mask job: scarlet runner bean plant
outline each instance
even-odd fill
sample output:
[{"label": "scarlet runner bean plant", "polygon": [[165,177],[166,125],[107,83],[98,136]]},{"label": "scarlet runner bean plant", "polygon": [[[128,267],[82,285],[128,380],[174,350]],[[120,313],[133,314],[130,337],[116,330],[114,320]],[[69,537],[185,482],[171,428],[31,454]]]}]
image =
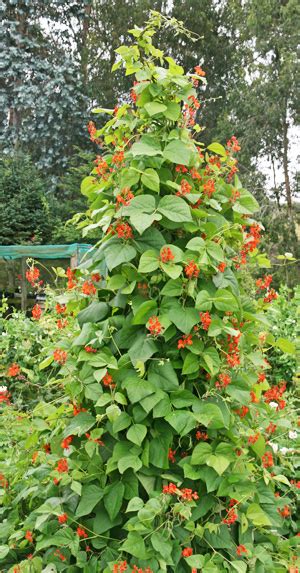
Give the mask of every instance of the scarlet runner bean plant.
[{"label": "scarlet runner bean plant", "polygon": [[[89,124],[90,138],[100,146],[93,173],[83,181],[82,190],[90,202],[88,227],[99,229],[100,241],[79,271],[68,271],[67,291],[57,302],[76,314],[81,329],[74,337],[64,338],[51,355],[52,365],[57,364],[57,378],[65,388],[65,397],[60,406],[36,408],[35,415],[41,422],[35,447],[40,452],[28,477],[34,490],[18,525],[8,528],[6,560],[10,572],[31,571],[176,573],[267,572],[297,571],[295,503],[298,487],[291,464],[282,471],[281,453],[272,448],[269,441],[292,430],[296,418],[286,419],[286,383],[270,384],[269,367],[264,355],[267,334],[263,311],[270,301],[250,299],[239,272],[259,244],[262,228],[254,218],[258,203],[239,181],[236,155],[241,147],[234,136],[225,146],[215,142],[205,148],[196,138],[201,129],[196,120],[202,105],[197,92],[206,74],[199,65],[189,74],[151,43],[154,32],[168,22],[155,12],[143,29],[131,30],[135,43],[117,49],[118,60],[113,69],[123,66],[135,79],[129,101],[111,110],[94,110],[112,116],[101,130]],[[10,483],[3,482],[4,496],[10,496]],[[182,26],[173,22],[176,33]]]}]

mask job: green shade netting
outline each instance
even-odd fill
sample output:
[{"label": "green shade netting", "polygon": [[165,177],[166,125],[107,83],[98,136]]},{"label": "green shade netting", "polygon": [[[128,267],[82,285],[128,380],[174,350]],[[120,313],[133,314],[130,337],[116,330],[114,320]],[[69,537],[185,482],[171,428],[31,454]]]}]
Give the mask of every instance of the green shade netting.
[{"label": "green shade netting", "polygon": [[85,254],[91,249],[92,245],[75,243],[70,245],[18,245],[0,246],[0,259],[8,260],[19,259],[23,257],[37,259],[59,259],[70,258],[77,254],[79,262]]}]

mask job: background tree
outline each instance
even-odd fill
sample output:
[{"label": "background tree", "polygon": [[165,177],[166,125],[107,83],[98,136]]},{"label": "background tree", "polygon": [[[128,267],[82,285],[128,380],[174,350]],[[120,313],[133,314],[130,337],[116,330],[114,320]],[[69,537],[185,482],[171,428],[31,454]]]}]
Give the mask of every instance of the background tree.
[{"label": "background tree", "polygon": [[0,216],[0,244],[5,245],[26,243],[30,242],[35,243],[46,243],[50,238],[54,221],[49,204],[45,196],[44,190],[45,184],[37,169],[32,163],[29,158],[20,154],[14,158],[4,158],[0,159],[0,201],[1,205]]}]

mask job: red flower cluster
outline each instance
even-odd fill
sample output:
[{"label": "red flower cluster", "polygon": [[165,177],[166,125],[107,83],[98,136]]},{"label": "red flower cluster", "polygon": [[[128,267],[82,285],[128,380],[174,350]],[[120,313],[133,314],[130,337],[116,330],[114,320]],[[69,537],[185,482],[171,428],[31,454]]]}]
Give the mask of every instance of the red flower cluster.
[{"label": "red flower cluster", "polygon": [[67,284],[67,289],[70,290],[76,287],[77,282],[75,278],[75,271],[73,271],[69,266],[66,271],[66,275],[68,279]]},{"label": "red flower cluster", "polygon": [[256,285],[258,290],[261,290],[268,289],[273,279],[272,275],[267,275],[263,278],[260,278],[256,280]]},{"label": "red flower cluster", "polygon": [[54,556],[58,557],[61,561],[65,561],[66,559],[66,557],[60,552],[61,551],[57,549],[54,553]]},{"label": "red flower cluster", "polygon": [[234,523],[238,518],[238,514],[236,513],[234,508],[233,507],[231,508],[226,510],[227,512],[227,514],[225,518],[223,518],[222,522],[225,524],[230,525]]},{"label": "red flower cluster", "polygon": [[184,348],[187,346],[191,346],[193,343],[192,339],[192,335],[191,334],[189,335],[184,335],[183,338],[178,341],[178,343],[177,348],[180,349]]},{"label": "red flower cluster", "polygon": [[228,365],[233,368],[234,367],[240,364],[239,351],[238,347],[239,343],[239,340],[241,336],[241,333],[240,333],[236,336],[227,335],[228,351],[226,358]]},{"label": "red flower cluster", "polygon": [[209,179],[203,186],[203,192],[207,197],[211,197],[216,190],[215,187],[215,183],[213,179]]},{"label": "red flower cluster", "polygon": [[61,365],[63,365],[66,363],[67,357],[67,352],[63,350],[59,349],[56,349],[53,353],[53,355],[54,361]]},{"label": "red flower cluster", "polygon": [[75,416],[82,412],[86,412],[86,409],[81,407],[80,405],[75,405],[77,404],[73,403],[73,415]]},{"label": "red flower cluster", "polygon": [[226,268],[226,264],[225,262],[221,262],[218,266],[218,268],[219,272],[223,273],[224,272]]},{"label": "red flower cluster", "polygon": [[42,310],[39,304],[35,304],[32,309],[32,318],[35,320],[39,320],[41,318],[42,314]]},{"label": "red flower cluster", "polygon": [[267,403],[274,401],[278,404],[278,409],[284,409],[285,405],[286,405],[286,401],[282,399],[282,397],[286,389],[286,384],[283,380],[280,385],[275,385],[269,389],[264,393],[264,401]]},{"label": "red flower cluster", "polygon": [[269,451],[267,451],[262,457],[262,463],[264,468],[268,468],[273,466],[274,464],[273,456],[271,452]]},{"label": "red flower cluster", "polygon": [[245,545],[238,545],[236,550],[236,554],[239,556],[243,556],[241,555],[243,554],[247,555],[248,553],[247,549],[246,549]]},{"label": "red flower cluster", "polygon": [[240,416],[242,418],[243,418],[248,414],[249,410],[249,408],[247,406],[243,405],[240,409],[235,410],[236,414]]},{"label": "red flower cluster", "polygon": [[194,70],[197,75],[201,76],[205,76],[206,74],[206,72],[201,68],[202,67],[198,65],[194,67]]},{"label": "red flower cluster", "polygon": [[19,375],[21,371],[20,367],[18,364],[14,363],[13,364],[9,366],[7,374],[8,377],[15,377]]},{"label": "red flower cluster", "polygon": [[192,188],[192,185],[189,184],[187,180],[183,179],[182,180],[180,186],[180,191],[179,189],[176,193],[177,196],[185,196],[185,195],[190,193]]},{"label": "red flower cluster", "polygon": [[62,319],[64,320],[58,319],[56,323],[58,329],[63,329],[67,327],[68,323],[67,319]]},{"label": "red flower cluster", "polygon": [[67,459],[63,458],[59,459],[61,460],[58,460],[57,466],[55,469],[60,473],[67,473],[69,468]]},{"label": "red flower cluster", "polygon": [[117,385],[113,382],[113,380],[112,376],[108,373],[106,373],[102,380],[102,382],[104,386],[113,388]]},{"label": "red flower cluster", "polygon": [[29,541],[31,543],[33,543],[33,536],[31,531],[29,530],[27,530],[25,534],[25,539]]},{"label": "red flower cluster", "polygon": [[79,526],[78,525],[76,532],[79,538],[87,538],[88,536],[88,534],[87,534],[85,529]]},{"label": "red flower cluster", "polygon": [[176,452],[174,451],[170,448],[169,447],[168,455],[168,459],[173,463],[175,463],[176,460],[175,455]]},{"label": "red flower cluster", "polygon": [[153,316],[149,318],[148,325],[147,327],[151,334],[155,336],[157,336],[162,333],[162,328],[163,328],[157,316]]},{"label": "red flower cluster", "polygon": [[186,167],[182,165],[176,165],[175,170],[178,173],[187,173],[188,171],[187,167]]},{"label": "red flower cluster", "polygon": [[207,311],[205,312],[200,312],[200,319],[202,324],[202,328],[207,331],[208,330],[212,320],[209,312]]},{"label": "red flower cluster", "polygon": [[206,432],[198,431],[197,431],[195,436],[198,441],[202,440],[205,441],[208,439],[208,434]]},{"label": "red flower cluster", "polygon": [[175,484],[171,483],[169,483],[169,484],[163,487],[163,492],[164,494],[175,495],[187,501],[191,501],[199,499],[198,493],[197,492],[193,492],[192,489],[186,488],[179,489]]},{"label": "red flower cluster", "polygon": [[113,164],[120,165],[123,163],[124,159],[124,151],[119,151],[114,154],[111,161]]},{"label": "red flower cluster", "polygon": [[71,435],[65,438],[61,441],[61,448],[65,449],[69,449],[69,445],[71,444],[73,440],[73,436]]},{"label": "red flower cluster", "polygon": [[113,573],[122,573],[126,571],[127,569],[127,562],[125,561],[121,562],[123,563],[118,564],[114,564],[113,569]]},{"label": "red flower cluster", "polygon": [[188,557],[192,555],[193,555],[193,549],[189,547],[182,549],[182,556],[184,557]]},{"label": "red flower cluster", "polygon": [[196,278],[199,276],[200,270],[197,264],[192,260],[185,266],[184,271],[186,275],[189,279]]},{"label": "red flower cluster", "polygon": [[271,434],[275,432],[277,428],[277,425],[271,422],[270,423],[267,427],[266,430],[267,433]]},{"label": "red flower cluster", "polygon": [[116,230],[118,237],[119,238],[123,238],[126,240],[133,238],[133,234],[132,229],[128,223],[120,223],[116,226]]},{"label": "red flower cluster", "polygon": [[0,390],[0,405],[1,403],[5,404],[4,403],[8,405],[10,404],[10,399],[11,395],[6,388],[2,387],[4,388]]},{"label": "red flower cluster", "polygon": [[129,187],[126,187],[122,189],[120,194],[118,194],[116,198],[117,204],[118,207],[121,204],[125,206],[127,206],[131,203],[130,202],[134,197],[134,196]]},{"label": "red flower cluster", "polygon": [[61,314],[62,315],[66,313],[66,305],[60,305],[58,302],[55,307],[56,312],[57,314]]},{"label": "red flower cluster", "polygon": [[160,258],[161,262],[166,263],[170,261],[174,260],[174,255],[171,250],[170,247],[163,247],[160,254]]},{"label": "red flower cluster", "polygon": [[105,180],[108,178],[109,173],[106,173],[109,171],[109,167],[107,163],[102,157],[103,156],[97,156],[95,161],[94,162],[96,165],[95,170],[97,174]]},{"label": "red flower cluster", "polygon": [[260,436],[260,432],[256,432],[254,435],[250,436],[249,435],[248,441],[249,446],[251,444],[255,444],[258,439]]},{"label": "red flower cluster", "polygon": [[279,514],[284,518],[289,517],[291,515],[291,511],[288,505],[285,505],[282,510],[279,507],[278,510]]},{"label": "red flower cluster", "polygon": [[227,142],[227,147],[230,151],[235,152],[241,151],[240,150],[241,148],[237,139],[235,136],[232,136]]},{"label": "red flower cluster", "polygon": [[84,348],[85,351],[89,353],[96,353],[97,351],[98,350],[92,347],[93,346],[86,345]]},{"label": "red flower cluster", "polygon": [[97,290],[92,281],[90,281],[86,280],[82,285],[82,287],[81,289],[83,294],[87,295],[89,295],[87,296],[96,294]]},{"label": "red flower cluster", "polygon": [[34,266],[31,267],[31,268],[27,270],[25,274],[26,278],[31,285],[31,286],[36,288],[37,287],[43,284],[43,281],[39,280],[40,274],[40,272],[38,268]]},{"label": "red flower cluster", "polygon": [[199,172],[193,167],[192,169],[191,167],[190,174],[193,180],[199,180],[199,181],[201,180],[201,176]]},{"label": "red flower cluster", "polygon": [[263,300],[264,303],[269,303],[276,299],[278,297],[278,293],[272,288],[266,293],[266,295]]},{"label": "red flower cluster", "polygon": [[64,513],[58,516],[58,522],[61,524],[66,523],[68,518],[67,514],[65,513]]},{"label": "red flower cluster", "polygon": [[90,138],[92,142],[96,141],[96,134],[97,130],[95,125],[93,121],[89,121],[87,127],[88,131],[90,135]]},{"label": "red flower cluster", "polygon": [[223,388],[227,386],[231,383],[231,379],[230,375],[225,373],[221,373],[218,378],[218,379],[215,384],[216,387],[219,388]]}]

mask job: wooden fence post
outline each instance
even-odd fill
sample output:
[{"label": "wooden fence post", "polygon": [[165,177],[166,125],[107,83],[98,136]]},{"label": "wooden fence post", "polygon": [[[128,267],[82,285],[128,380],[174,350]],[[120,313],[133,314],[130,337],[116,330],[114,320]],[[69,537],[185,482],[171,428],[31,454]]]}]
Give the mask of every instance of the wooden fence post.
[{"label": "wooden fence post", "polygon": [[21,261],[21,309],[22,311],[26,311],[27,303],[27,294],[26,273],[26,258],[22,256]]}]

